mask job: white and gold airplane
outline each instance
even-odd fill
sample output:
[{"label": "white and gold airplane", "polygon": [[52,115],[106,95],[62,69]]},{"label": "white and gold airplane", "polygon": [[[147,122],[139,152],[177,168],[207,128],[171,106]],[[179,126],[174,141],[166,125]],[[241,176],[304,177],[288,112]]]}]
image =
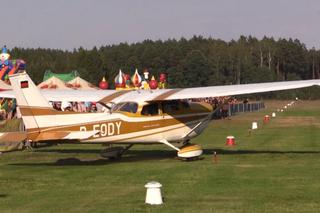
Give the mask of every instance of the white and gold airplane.
[{"label": "white and gold airplane", "polygon": [[[26,141],[31,142],[61,142],[65,143],[72,142],[78,142],[88,144],[121,144],[126,146],[109,148],[105,150],[103,157],[120,157],[122,153],[134,144],[164,144],[176,150],[179,157],[184,158],[192,158],[202,155],[202,148],[198,145],[189,144],[190,139],[196,137],[207,127],[213,112],[211,105],[204,103],[191,103],[184,100],[196,98],[216,97],[292,89],[320,85],[320,80],[314,80],[279,82],[221,86],[202,87],[181,89],[145,90],[131,91],[102,90],[94,91],[84,91],[70,90],[66,91],[56,90],[51,91],[45,90],[40,91],[26,73],[19,73],[9,76],[13,91],[0,91],[0,97],[16,98],[26,130]],[[69,111],[58,111],[52,108],[48,101],[65,101],[74,102],[85,101],[98,102],[107,107],[113,104],[107,112],[84,113]],[[179,148],[174,143],[183,143]]]}]

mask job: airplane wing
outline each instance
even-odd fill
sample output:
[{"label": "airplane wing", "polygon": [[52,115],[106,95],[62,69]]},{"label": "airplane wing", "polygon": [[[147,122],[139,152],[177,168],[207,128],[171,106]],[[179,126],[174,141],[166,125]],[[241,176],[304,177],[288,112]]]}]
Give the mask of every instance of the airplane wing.
[{"label": "airplane wing", "polygon": [[236,85],[216,86],[206,87],[190,88],[172,91],[162,94],[161,96],[155,97],[155,99],[164,100],[180,99],[191,98],[196,98],[215,97],[236,95],[249,94],[267,92],[294,89],[314,86],[316,85],[320,86],[320,80],[306,80],[304,81],[290,81],[282,82],[260,83],[250,84]]},{"label": "airplane wing", "polygon": [[[146,101],[169,100],[198,98],[215,97],[237,95],[257,93],[293,89],[308,87],[316,85],[320,86],[320,79],[315,80],[285,81],[281,82],[259,83],[248,84],[232,85],[219,86],[197,87],[192,88],[170,89],[148,90],[136,90],[132,91],[126,90],[119,91],[115,90],[47,90],[41,90],[41,93],[45,96],[48,101],[55,101],[80,102],[84,101],[93,102],[99,102],[107,103],[111,102],[115,103],[131,101],[143,102]],[[10,89],[5,91],[0,91],[0,97],[9,98],[14,98],[14,93]]]},{"label": "airplane wing", "polygon": [[294,89],[314,86],[316,85],[320,86],[320,79],[315,80],[286,81],[280,82],[261,83],[233,85],[217,86],[201,87],[178,89],[170,89],[150,90],[146,90],[132,91],[115,97],[112,102],[116,103],[120,102],[133,101],[141,102],[146,101],[146,102],[150,101],[169,100],[185,99],[202,98],[213,97],[230,96],[246,94],[258,93],[274,91]]}]

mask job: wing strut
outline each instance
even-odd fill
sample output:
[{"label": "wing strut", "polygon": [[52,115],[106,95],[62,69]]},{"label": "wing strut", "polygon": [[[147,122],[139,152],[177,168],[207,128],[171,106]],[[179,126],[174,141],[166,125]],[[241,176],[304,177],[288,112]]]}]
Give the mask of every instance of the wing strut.
[{"label": "wing strut", "polygon": [[165,139],[161,139],[159,142],[164,144],[178,151],[178,152],[181,150],[170,143],[166,140]]},{"label": "wing strut", "polygon": [[183,139],[190,135],[195,129],[203,123],[203,121],[200,122],[192,128],[189,132],[185,134],[182,138]]}]

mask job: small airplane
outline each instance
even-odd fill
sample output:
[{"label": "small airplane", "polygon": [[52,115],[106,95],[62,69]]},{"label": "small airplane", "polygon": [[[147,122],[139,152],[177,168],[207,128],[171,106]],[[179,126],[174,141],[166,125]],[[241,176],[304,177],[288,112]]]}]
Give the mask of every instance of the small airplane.
[{"label": "small airplane", "polygon": [[[191,139],[199,135],[207,126],[214,111],[211,105],[204,103],[187,102],[187,99],[225,96],[265,92],[299,88],[320,85],[320,80],[310,80],[279,82],[203,87],[180,89],[145,90],[129,91],[103,90],[94,91],[58,90],[45,90],[40,91],[35,85],[26,72],[9,75],[13,91],[0,91],[0,97],[16,98],[26,130],[26,141],[39,143],[44,142],[58,142],[65,143],[76,142],[86,144],[116,144],[125,146],[107,148],[101,156],[108,158],[119,158],[127,150],[135,144],[164,144],[176,150],[178,157],[187,159],[199,157],[202,153],[202,148],[198,145],[189,143]],[[65,101],[74,102],[85,101],[98,102],[109,109],[105,112],[85,113],[70,111],[58,111],[53,108],[48,101]],[[173,145],[177,143],[183,143],[180,147]],[[10,137],[9,133],[5,133],[6,138]]]}]

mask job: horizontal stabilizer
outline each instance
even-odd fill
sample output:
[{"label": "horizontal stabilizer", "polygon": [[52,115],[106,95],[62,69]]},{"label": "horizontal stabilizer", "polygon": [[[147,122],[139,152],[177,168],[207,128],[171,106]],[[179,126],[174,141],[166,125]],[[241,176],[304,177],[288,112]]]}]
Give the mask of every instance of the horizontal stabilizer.
[{"label": "horizontal stabilizer", "polygon": [[3,132],[5,133],[0,133],[0,152],[4,152],[20,150],[23,148],[23,142],[27,137],[27,136],[26,132]]},{"label": "horizontal stabilizer", "polygon": [[27,137],[27,136],[26,132],[1,132],[0,135],[0,142],[20,142],[24,141]]},{"label": "horizontal stabilizer", "polygon": [[100,132],[98,131],[52,131],[48,132],[41,132],[37,138],[36,140],[39,141],[58,140],[80,140],[87,139],[93,136],[98,133]]},{"label": "horizontal stabilizer", "polygon": [[72,131],[74,132],[70,132],[66,137],[63,138],[66,139],[87,139],[97,134],[98,133],[100,132],[98,131]]}]

